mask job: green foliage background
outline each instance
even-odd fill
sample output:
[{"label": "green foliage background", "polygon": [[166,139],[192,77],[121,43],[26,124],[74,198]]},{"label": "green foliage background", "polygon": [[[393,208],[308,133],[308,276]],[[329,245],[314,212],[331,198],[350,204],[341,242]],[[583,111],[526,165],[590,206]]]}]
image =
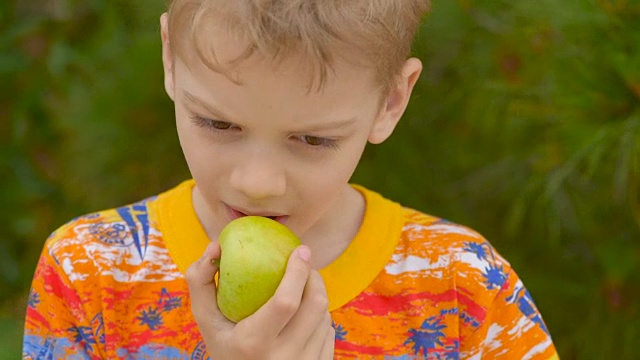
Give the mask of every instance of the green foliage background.
[{"label": "green foliage background", "polygon": [[[640,3],[636,0],[434,0],[434,8],[416,42],[415,53],[424,60],[425,70],[408,111],[394,137],[385,144],[368,148],[354,180],[409,206],[471,226],[484,234],[518,271],[539,306],[563,359],[640,359],[640,293]],[[58,226],[77,215],[134,201],[171,187],[188,176],[174,129],[172,104],[163,92],[158,19],[166,4],[157,1],[55,0],[22,1],[11,0],[0,2],[0,204],[0,334],[0,353],[19,359],[22,325],[29,283],[45,238]]]}]

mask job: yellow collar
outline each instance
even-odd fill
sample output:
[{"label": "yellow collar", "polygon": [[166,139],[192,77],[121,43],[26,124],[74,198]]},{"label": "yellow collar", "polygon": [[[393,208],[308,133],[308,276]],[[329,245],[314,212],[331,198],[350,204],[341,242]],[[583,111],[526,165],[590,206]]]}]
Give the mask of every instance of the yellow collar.
[{"label": "yellow collar", "polygon": [[[351,185],[365,196],[366,208],[362,225],[356,236],[348,247],[336,260],[320,271],[326,286],[329,298],[329,310],[332,311],[341,307],[361,293],[377,276],[391,257],[402,232],[403,219],[401,206],[384,198],[378,194],[356,185]],[[196,183],[192,180],[187,180],[175,188],[159,195],[157,201],[158,227],[162,233],[168,251],[182,273],[195,261],[199,259],[210,241],[199,221],[192,204],[192,190]]]}]

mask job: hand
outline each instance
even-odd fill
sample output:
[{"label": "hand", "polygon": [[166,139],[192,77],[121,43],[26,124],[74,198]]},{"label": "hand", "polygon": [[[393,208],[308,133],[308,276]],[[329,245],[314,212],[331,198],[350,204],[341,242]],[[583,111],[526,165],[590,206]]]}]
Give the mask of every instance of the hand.
[{"label": "hand", "polygon": [[219,268],[212,261],[219,259],[221,251],[218,242],[212,242],[205,251],[202,258],[190,266],[186,274],[191,298],[193,314],[212,359],[221,360],[267,359],[272,360],[320,360],[333,359],[335,336],[335,331],[331,325],[326,289],[319,273],[311,269],[308,261],[310,253],[309,248],[303,245],[295,249],[289,259],[284,277],[273,297],[252,315],[235,324],[224,317],[217,306],[214,276]]}]

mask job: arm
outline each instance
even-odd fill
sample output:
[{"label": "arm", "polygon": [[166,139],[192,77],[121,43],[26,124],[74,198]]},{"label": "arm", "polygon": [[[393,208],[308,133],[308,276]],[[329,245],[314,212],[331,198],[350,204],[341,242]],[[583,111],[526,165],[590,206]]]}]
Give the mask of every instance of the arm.
[{"label": "arm", "polygon": [[96,338],[96,332],[100,329],[101,319],[88,320],[83,309],[81,299],[68,276],[49,250],[46,245],[37,266],[33,280],[27,309],[23,345],[23,359],[99,359],[97,344],[101,339]]},{"label": "arm", "polygon": [[219,360],[264,359],[298,359],[302,360],[333,359],[335,332],[331,325],[331,318],[327,309],[328,301],[323,281],[318,272],[310,269],[309,262],[300,256],[302,247],[297,248],[290,257],[284,277],[274,296],[254,314],[235,324],[224,317],[215,302],[216,297],[214,275],[218,269],[211,260],[220,258],[220,249],[218,243],[214,242],[207,249],[201,259],[193,264],[186,273],[191,297],[193,314],[212,358]]},{"label": "arm", "polygon": [[531,296],[514,270],[509,267],[506,273],[507,277],[504,285],[497,294],[487,312],[486,318],[474,337],[474,342],[479,343],[482,357],[492,358],[519,359],[538,359],[542,360],[559,359],[549,332]]}]

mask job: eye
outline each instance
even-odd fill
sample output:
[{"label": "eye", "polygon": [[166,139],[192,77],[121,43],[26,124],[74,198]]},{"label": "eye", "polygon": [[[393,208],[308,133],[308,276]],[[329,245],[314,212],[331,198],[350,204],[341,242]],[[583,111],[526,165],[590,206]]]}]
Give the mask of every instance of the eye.
[{"label": "eye", "polygon": [[314,146],[320,146],[324,144],[327,139],[319,138],[321,137],[309,136],[306,135],[301,137],[302,140],[309,145]]},{"label": "eye", "polygon": [[231,123],[227,122],[214,120],[210,120],[210,126],[218,130],[226,130],[230,128],[231,128]]},{"label": "eye", "polygon": [[299,136],[299,140],[305,144],[315,148],[321,147],[326,148],[338,148],[338,143],[336,140],[332,139],[314,136],[307,135]]},{"label": "eye", "polygon": [[233,125],[231,123],[223,121],[209,119],[198,116],[191,117],[194,124],[197,126],[205,128],[216,131],[222,131],[231,129]]}]

